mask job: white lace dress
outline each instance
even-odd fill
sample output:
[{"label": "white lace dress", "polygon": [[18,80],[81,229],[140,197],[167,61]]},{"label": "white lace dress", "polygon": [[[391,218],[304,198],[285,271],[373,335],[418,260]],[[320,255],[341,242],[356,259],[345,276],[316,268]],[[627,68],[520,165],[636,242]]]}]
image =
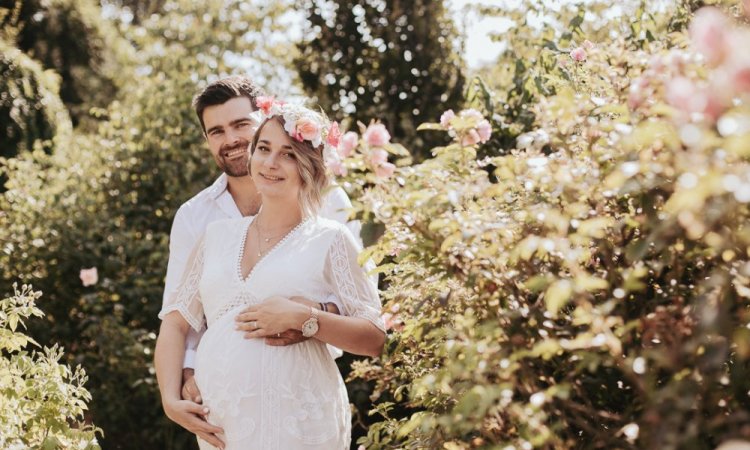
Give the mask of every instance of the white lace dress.
[{"label": "white lace dress", "polygon": [[[234,318],[240,309],[275,295],[288,297],[299,295],[315,301],[324,301],[331,293],[340,299],[344,307],[342,314],[366,319],[384,331],[380,302],[376,287],[357,263],[357,256],[361,248],[348,229],[337,222],[317,217],[305,220],[262,258],[244,280],[241,275],[240,262],[247,232],[253,217],[210,223],[204,237],[195,249],[181,286],[159,314],[160,318],[173,311],[178,311],[195,330],[200,330],[205,320],[208,328],[197,349],[195,377],[205,405],[210,408],[209,422],[222,427],[227,450],[291,450],[295,449],[344,450],[350,447],[350,409],[346,389],[335,363],[325,344],[315,339],[284,347],[269,346],[261,339],[246,340],[235,328]],[[215,448],[199,439],[200,449],[205,450]]]}]

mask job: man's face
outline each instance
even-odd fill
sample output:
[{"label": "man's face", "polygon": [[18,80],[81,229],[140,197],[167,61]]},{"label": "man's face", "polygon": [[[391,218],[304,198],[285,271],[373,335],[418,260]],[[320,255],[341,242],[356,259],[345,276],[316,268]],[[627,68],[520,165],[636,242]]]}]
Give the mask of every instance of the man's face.
[{"label": "man's face", "polygon": [[253,138],[257,125],[249,115],[254,111],[250,100],[245,97],[236,97],[222,104],[206,107],[203,113],[203,120],[206,132],[206,136],[209,148],[219,168],[229,176],[234,177],[241,177],[249,175],[247,165],[249,154],[249,146]]}]

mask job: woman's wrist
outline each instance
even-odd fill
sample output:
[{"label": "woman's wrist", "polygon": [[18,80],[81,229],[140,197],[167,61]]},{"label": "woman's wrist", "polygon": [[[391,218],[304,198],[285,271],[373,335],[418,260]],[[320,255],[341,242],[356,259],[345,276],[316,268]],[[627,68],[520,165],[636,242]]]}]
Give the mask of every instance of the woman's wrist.
[{"label": "woman's wrist", "polygon": [[310,317],[310,308],[315,306],[310,305],[306,305],[302,303],[295,303],[295,309],[291,316],[292,317],[291,322],[289,328],[301,331],[303,323]]}]

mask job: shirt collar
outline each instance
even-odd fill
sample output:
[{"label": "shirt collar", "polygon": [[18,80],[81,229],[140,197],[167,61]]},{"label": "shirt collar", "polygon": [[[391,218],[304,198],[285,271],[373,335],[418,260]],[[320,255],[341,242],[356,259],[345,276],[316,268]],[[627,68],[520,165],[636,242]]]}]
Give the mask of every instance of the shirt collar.
[{"label": "shirt collar", "polygon": [[227,175],[224,173],[222,173],[209,188],[209,191],[212,199],[216,200],[220,195],[226,191],[227,187]]}]

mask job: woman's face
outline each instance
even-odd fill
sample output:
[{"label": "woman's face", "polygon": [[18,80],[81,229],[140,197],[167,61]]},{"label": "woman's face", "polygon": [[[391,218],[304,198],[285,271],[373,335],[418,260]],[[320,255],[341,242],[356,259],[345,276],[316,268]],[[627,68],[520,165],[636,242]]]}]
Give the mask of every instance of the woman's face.
[{"label": "woman's face", "polygon": [[297,202],[299,192],[302,186],[302,180],[299,174],[296,153],[291,144],[291,139],[277,120],[270,120],[261,129],[257,144],[251,156],[251,175],[257,189],[264,197],[293,200]]}]

